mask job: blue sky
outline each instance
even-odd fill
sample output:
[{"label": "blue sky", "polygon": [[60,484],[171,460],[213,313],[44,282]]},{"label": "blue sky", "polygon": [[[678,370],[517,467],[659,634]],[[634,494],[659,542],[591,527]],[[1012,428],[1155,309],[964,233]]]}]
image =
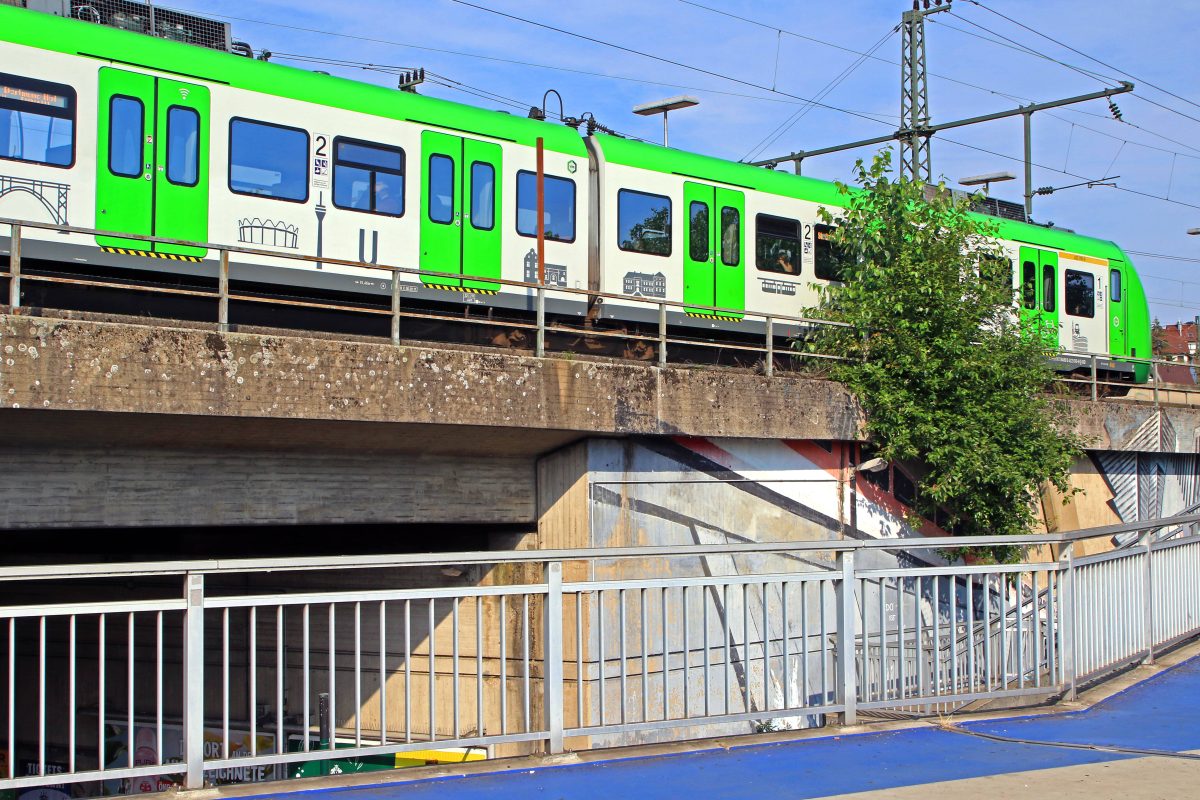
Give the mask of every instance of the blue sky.
[{"label": "blue sky", "polygon": [[[908,4],[899,0],[862,0],[842,3],[654,0],[470,0],[476,4],[723,75],[731,80],[572,37],[447,0],[317,3],[310,0],[184,0],[170,5],[232,18],[234,37],[281,54],[424,68],[452,86],[425,84],[425,94],[514,112],[538,103],[549,87],[561,92],[568,116],[590,111],[603,123],[625,133],[659,141],[661,121],[632,115],[633,105],[685,92],[700,98],[700,106],[672,115],[671,145],[737,161],[756,153],[762,158],[887,134],[896,127],[899,104],[899,33],[891,33]],[[1200,79],[1200,0],[1155,5],[1081,0],[989,2],[985,5],[1030,28],[1023,28],[967,0],[958,0],[927,23],[928,58],[930,77],[930,112],[935,123],[1098,90],[1112,83],[999,43],[1015,44],[1102,76],[1134,80],[1135,94],[1116,97],[1126,124],[1112,120],[1103,100],[1034,115],[1034,186],[1059,186],[1118,174],[1119,189],[1078,187],[1035,199],[1034,218],[1113,240],[1126,249],[1180,257],[1186,260],[1131,256],[1146,284],[1153,314],[1165,323],[1200,315],[1200,238],[1184,232],[1200,225]],[[933,138],[933,172],[952,184],[963,176],[1001,170],[1016,171],[1018,180],[993,187],[994,195],[1020,202],[1023,187],[1020,162],[964,147],[950,140],[1018,158],[1023,150],[1019,117],[947,132]],[[806,160],[805,175],[845,180],[855,159],[872,153],[863,149]],[[383,84],[394,83],[393,75],[356,67],[304,62],[277,54],[275,61]],[[807,109],[797,97],[813,98],[851,66],[856,66],[822,101],[870,118],[818,107]],[[1037,35],[1037,30],[1111,66],[1104,66]],[[873,61],[846,50],[867,51],[880,42]]]}]

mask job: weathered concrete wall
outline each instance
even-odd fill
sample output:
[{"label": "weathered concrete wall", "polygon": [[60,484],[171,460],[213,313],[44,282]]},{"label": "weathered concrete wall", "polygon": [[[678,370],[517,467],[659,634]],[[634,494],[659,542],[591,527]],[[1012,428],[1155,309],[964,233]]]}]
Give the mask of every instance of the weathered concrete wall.
[{"label": "weathered concrete wall", "polygon": [[4,314],[0,318],[0,409],[58,409],[132,413],[507,427],[612,434],[680,434],[796,438],[854,438],[860,421],[857,407],[843,388],[830,382],[787,377],[770,379],[741,371],[697,368],[660,369],[637,364],[558,358],[539,359],[505,353],[403,346],[328,338],[213,332],[210,326],[143,325],[87,319],[55,319]]}]

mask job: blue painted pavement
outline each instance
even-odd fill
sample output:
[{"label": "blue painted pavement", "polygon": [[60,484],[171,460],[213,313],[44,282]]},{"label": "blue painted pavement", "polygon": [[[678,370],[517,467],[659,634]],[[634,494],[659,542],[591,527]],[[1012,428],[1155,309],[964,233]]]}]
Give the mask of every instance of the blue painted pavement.
[{"label": "blue painted pavement", "polygon": [[[899,731],[823,737],[792,742],[749,745],[649,757],[629,757],[590,763],[437,778],[409,783],[336,789],[318,789],[293,794],[297,800],[380,800],[384,798],[456,800],[468,798],[568,798],[578,800],[625,798],[760,798],[764,796],[807,798],[1015,772],[1113,761],[1137,756],[1117,753],[995,741],[929,727]],[[960,727],[977,732],[1035,741],[1086,744],[1168,751],[1200,750],[1200,658],[1194,658],[1116,695],[1085,711],[964,723]]]}]

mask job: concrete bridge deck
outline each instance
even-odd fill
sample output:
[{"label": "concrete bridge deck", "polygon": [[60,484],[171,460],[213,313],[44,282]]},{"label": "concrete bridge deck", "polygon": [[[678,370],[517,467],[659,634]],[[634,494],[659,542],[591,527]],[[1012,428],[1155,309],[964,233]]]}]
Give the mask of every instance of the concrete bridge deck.
[{"label": "concrete bridge deck", "polygon": [[585,755],[587,763],[540,765],[536,762],[474,766],[470,774],[453,773],[409,781],[369,784],[363,778],[300,781],[293,792],[254,793],[250,788],[195,793],[195,798],[223,796],[353,800],[495,798],[663,798],[861,797],[865,799],[950,797],[1136,799],[1194,796],[1200,777],[1200,669],[1200,648],[1193,645],[1164,659],[1164,669],[1140,668],[1084,697],[1096,703],[1086,709],[958,722],[953,732],[930,722],[906,723],[898,729],[861,733],[846,728],[842,734],[750,744],[727,740],[684,752],[634,756],[618,751]]}]

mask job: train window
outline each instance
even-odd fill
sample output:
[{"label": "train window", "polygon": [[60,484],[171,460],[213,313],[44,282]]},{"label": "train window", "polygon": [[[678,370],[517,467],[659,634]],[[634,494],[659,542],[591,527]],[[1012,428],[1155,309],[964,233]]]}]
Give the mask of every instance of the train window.
[{"label": "train window", "polygon": [[110,99],[108,165],[110,172],[115,175],[136,178],[140,178],[143,172],[143,145],[145,132],[143,103],[139,99],[127,96],[115,95]]},{"label": "train window", "polygon": [[199,135],[199,114],[193,109],[173,105],[168,111],[167,126],[167,179],[172,183],[185,186],[195,186],[198,181]]},{"label": "train window", "polygon": [[428,214],[431,221],[443,224],[451,224],[454,216],[454,196],[455,192],[454,161],[448,156],[435,154],[430,156],[428,183]]},{"label": "train window", "polygon": [[1023,262],[1022,283],[1022,303],[1025,309],[1030,310],[1035,310],[1037,305],[1036,294],[1036,266],[1034,262],[1030,261]]},{"label": "train window", "polygon": [[741,244],[740,221],[740,212],[734,208],[726,206],[721,209],[721,255],[722,263],[727,266],[737,266],[740,262]]},{"label": "train window", "polygon": [[402,216],[404,212],[405,153],[402,149],[384,145],[336,137],[333,146],[333,204],[339,208],[392,216]]},{"label": "train window", "polygon": [[[544,234],[547,239],[565,242],[574,242],[576,230],[576,187],[574,182],[568,179],[549,175],[544,176]],[[518,171],[517,176],[517,230],[520,235],[531,237],[537,237],[537,182],[535,173],[528,171]]]},{"label": "train window", "polygon": [[230,145],[229,188],[235,193],[252,195],[304,203],[308,198],[308,176],[309,138],[307,132],[301,129],[237,118],[230,122]]},{"label": "train window", "polygon": [[1109,293],[1111,302],[1118,303],[1122,301],[1122,276],[1120,270],[1114,269],[1110,271],[1110,289]]},{"label": "train window", "polygon": [[799,276],[801,270],[800,256],[801,252],[800,224],[797,220],[758,213],[756,217],[756,265],[758,270]]},{"label": "train window", "polygon": [[1043,310],[1047,312],[1055,312],[1056,305],[1055,266],[1048,264],[1044,264],[1042,268],[1043,270]]},{"label": "train window", "polygon": [[845,256],[842,250],[834,241],[834,227],[829,225],[817,224],[813,226],[815,240],[814,255],[814,271],[817,278],[825,280],[838,281],[845,281]]},{"label": "train window", "polygon": [[30,162],[58,167],[71,167],[74,163],[74,127],[76,112],[76,92],[70,86],[31,79],[21,76],[0,73],[0,159]]},{"label": "train window", "polygon": [[668,197],[624,189],[618,191],[618,245],[621,250],[668,257],[672,252],[671,201]]},{"label": "train window", "polygon": [[709,209],[708,204],[694,200],[690,205],[689,213],[690,221],[689,252],[690,260],[704,262],[709,261],[710,251]]},{"label": "train window", "polygon": [[1093,318],[1095,314],[1095,279],[1092,273],[1066,269],[1065,274],[1065,310],[1068,315],[1080,317]]},{"label": "train window", "polygon": [[471,167],[471,203],[470,220],[473,227],[480,230],[490,230],[494,227],[496,190],[495,185],[495,169],[491,164],[480,162],[474,162]]}]

